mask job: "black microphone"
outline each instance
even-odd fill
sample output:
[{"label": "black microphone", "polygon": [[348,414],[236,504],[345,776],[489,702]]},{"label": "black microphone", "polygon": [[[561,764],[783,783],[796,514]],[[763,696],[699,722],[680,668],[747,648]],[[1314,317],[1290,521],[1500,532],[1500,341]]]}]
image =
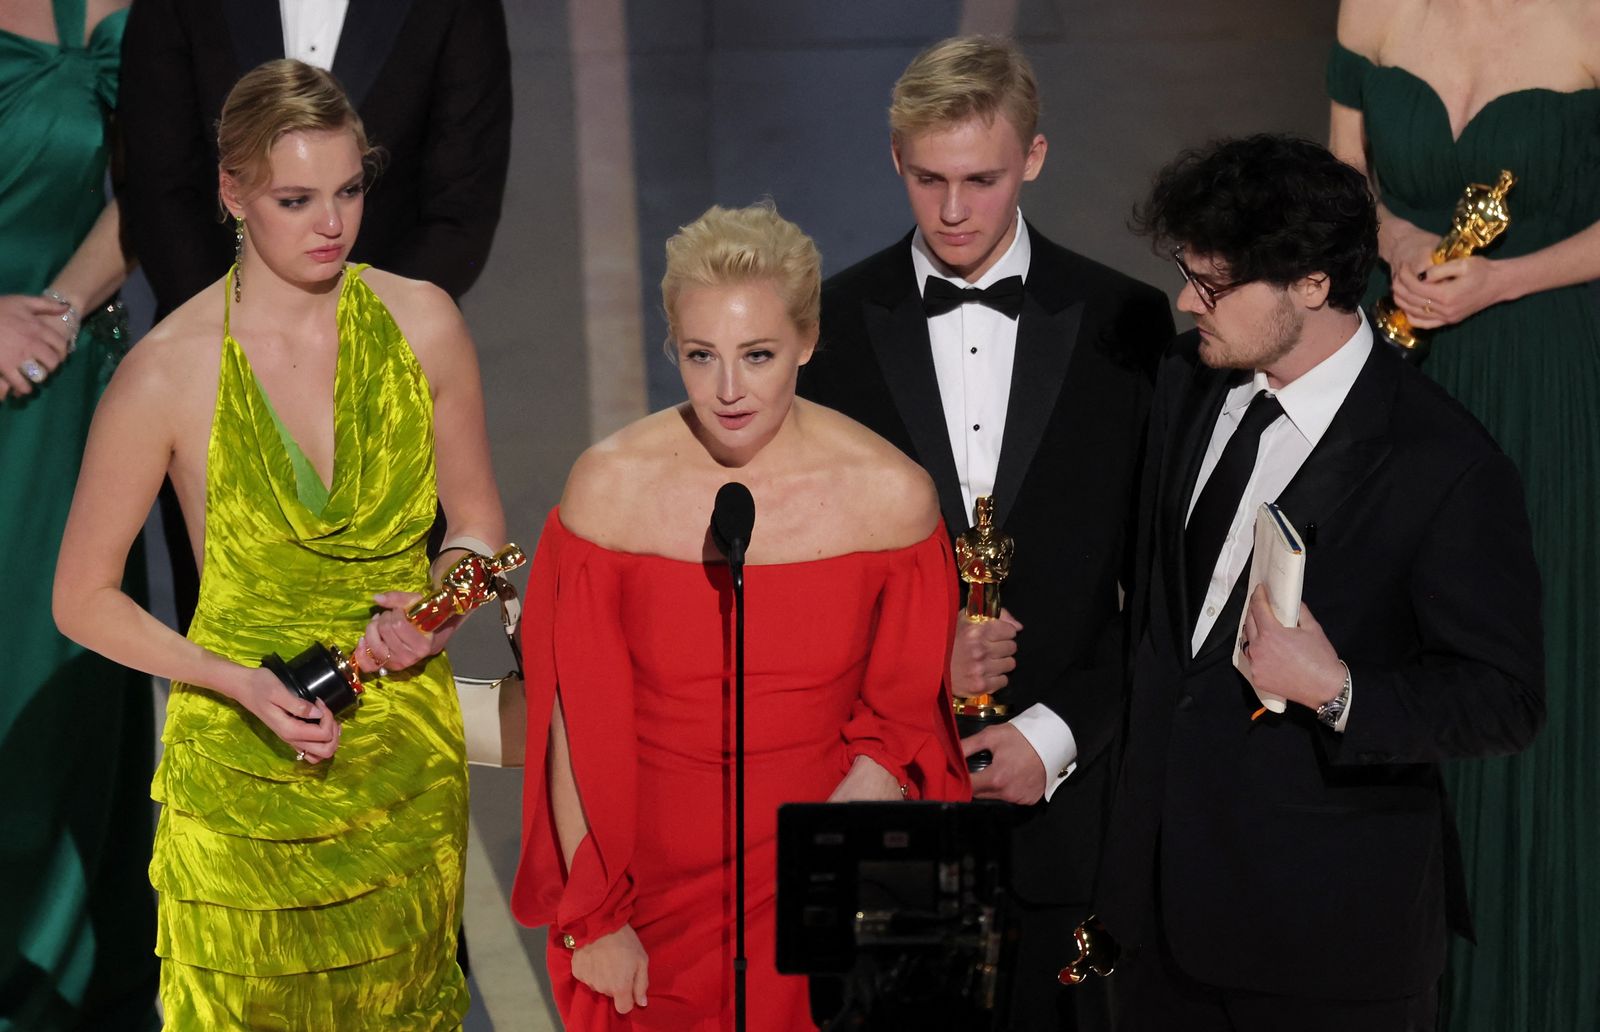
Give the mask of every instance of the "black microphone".
[{"label": "black microphone", "polygon": [[720,552],[728,558],[731,575],[736,585],[742,586],[745,553],[751,538],[755,516],[754,500],[748,488],[740,482],[730,482],[723,485],[717,493],[711,520],[713,541]]},{"label": "black microphone", "polygon": [[727,482],[717,492],[711,519],[711,531],[714,545],[728,559],[735,604],[735,773],[736,883],[735,892],[737,912],[735,957],[733,961],[735,1017],[735,1032],[746,1032],[747,1006],[745,807],[746,754],[745,745],[745,614],[743,566],[755,519],[754,500],[748,488],[740,482]]}]

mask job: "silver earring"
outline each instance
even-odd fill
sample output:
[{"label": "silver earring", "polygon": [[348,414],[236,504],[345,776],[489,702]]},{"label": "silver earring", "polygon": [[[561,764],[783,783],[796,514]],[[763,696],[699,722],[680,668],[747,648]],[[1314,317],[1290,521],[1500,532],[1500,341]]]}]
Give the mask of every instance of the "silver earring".
[{"label": "silver earring", "polygon": [[235,303],[239,303],[241,299],[241,282],[242,278],[241,269],[245,223],[243,217],[236,217],[236,243],[233,291],[233,298]]}]

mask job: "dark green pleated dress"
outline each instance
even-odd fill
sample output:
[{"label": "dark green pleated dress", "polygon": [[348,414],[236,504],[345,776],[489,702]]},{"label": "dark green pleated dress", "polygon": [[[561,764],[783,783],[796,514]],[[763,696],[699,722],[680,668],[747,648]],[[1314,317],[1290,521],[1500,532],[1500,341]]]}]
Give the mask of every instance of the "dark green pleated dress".
[{"label": "dark green pleated dress", "polygon": [[[1535,744],[1521,756],[1455,763],[1445,770],[1458,817],[1478,944],[1454,942],[1445,1000],[1454,1032],[1600,1028],[1600,682],[1600,552],[1594,537],[1600,518],[1600,307],[1592,284],[1545,291],[1490,308],[1436,333],[1424,369],[1482,421],[1521,470],[1543,582],[1549,723]],[[1426,82],[1401,68],[1381,67],[1336,44],[1327,71],[1331,98],[1362,112],[1380,198],[1391,212],[1431,232],[1446,232],[1455,203],[1468,182],[1492,183],[1503,168],[1519,177],[1508,197],[1511,225],[1484,256],[1501,259],[1533,252],[1575,234],[1600,219],[1600,88],[1564,93],[1537,88],[1494,98],[1454,138],[1444,104]],[[1367,301],[1388,291],[1388,270],[1380,269]]]}]

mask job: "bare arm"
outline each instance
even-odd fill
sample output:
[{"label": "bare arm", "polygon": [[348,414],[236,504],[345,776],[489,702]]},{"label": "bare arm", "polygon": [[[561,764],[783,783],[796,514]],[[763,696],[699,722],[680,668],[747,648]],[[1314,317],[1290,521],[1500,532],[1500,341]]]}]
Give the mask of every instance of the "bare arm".
[{"label": "bare arm", "polygon": [[113,197],[100,214],[90,232],[52,282],[51,287],[65,297],[84,314],[108,300],[125,282],[134,264],[123,254],[120,239],[120,206]]},{"label": "bare arm", "polygon": [[53,613],[62,634],[122,665],[212,690],[251,711],[284,741],[313,761],[331,756],[338,744],[338,725],[325,707],[304,702],[285,689],[269,671],[241,665],[197,645],[163,625],[120,589],[127,555],[153,503],[177,443],[171,416],[176,388],[160,367],[155,352],[136,350],[116,375],[95,414],[61,547],[53,593]]}]

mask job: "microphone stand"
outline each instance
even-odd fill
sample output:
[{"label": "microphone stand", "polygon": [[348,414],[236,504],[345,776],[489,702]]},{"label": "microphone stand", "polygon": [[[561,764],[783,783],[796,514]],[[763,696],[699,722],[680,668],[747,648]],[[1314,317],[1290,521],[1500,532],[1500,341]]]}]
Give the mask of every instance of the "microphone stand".
[{"label": "microphone stand", "polygon": [[744,561],[745,541],[735,538],[729,550],[729,566],[735,601],[735,754],[736,902],[736,954],[734,960],[735,1032],[746,1032],[747,1000],[746,914],[745,795],[746,762],[745,747],[745,624]]}]

